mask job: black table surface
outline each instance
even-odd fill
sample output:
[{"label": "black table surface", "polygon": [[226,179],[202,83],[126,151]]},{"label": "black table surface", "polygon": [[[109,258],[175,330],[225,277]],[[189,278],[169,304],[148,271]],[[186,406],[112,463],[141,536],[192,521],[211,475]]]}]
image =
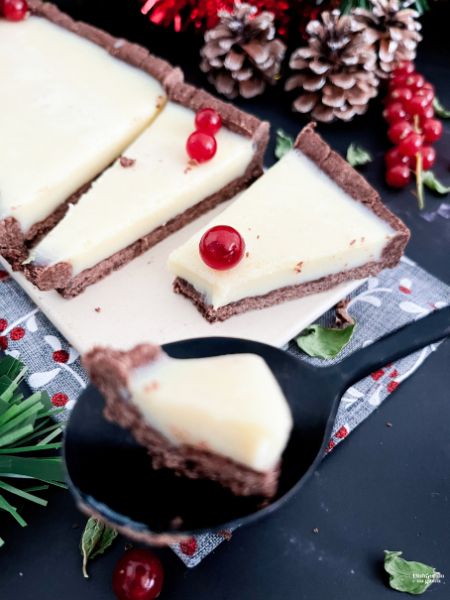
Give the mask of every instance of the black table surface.
[{"label": "black table surface", "polygon": [[[300,600],[305,599],[332,600],[382,600],[401,596],[387,587],[382,561],[384,549],[403,550],[405,557],[433,565],[446,577],[428,590],[426,598],[450,599],[450,343],[446,342],[370,417],[324,461],[308,485],[275,516],[237,532],[199,566],[189,571],[169,549],[156,550],[165,565],[166,581],[161,598],[175,600]],[[22,529],[9,519],[0,516],[0,529],[7,542],[0,555],[0,597],[4,600],[112,600],[111,575],[116,560],[122,554],[126,541],[121,537],[109,553],[92,564],[88,582],[82,578],[78,543],[85,519],[77,510],[69,492],[57,490],[49,494],[49,507],[23,507],[29,526]],[[381,193],[389,206],[409,225],[413,233],[407,254],[436,276],[450,283],[450,221],[438,216],[432,223],[420,217],[412,191],[392,192],[384,184],[383,155],[387,147],[384,124],[380,116],[380,106],[375,104],[367,115],[348,124],[321,126],[320,133],[343,154],[351,141],[361,144],[374,154],[374,161],[363,172]],[[74,15],[101,26],[115,34],[136,40],[185,69],[189,82],[206,85],[197,67],[197,42],[190,37],[152,29],[138,13],[138,3],[131,0],[109,2],[97,0],[59,0],[59,4]],[[450,106],[450,45],[445,27],[449,20],[448,8],[439,4],[425,22],[425,39],[419,51],[418,68],[435,85],[441,100]],[[289,100],[275,91],[262,98],[238,104],[271,121],[274,132],[279,126],[295,136],[303,122],[289,111]],[[444,138],[436,145],[438,156],[437,173],[450,184],[450,124],[446,125]],[[428,193],[427,209],[436,208],[441,200]],[[272,160],[273,146],[268,153],[268,163]]]}]

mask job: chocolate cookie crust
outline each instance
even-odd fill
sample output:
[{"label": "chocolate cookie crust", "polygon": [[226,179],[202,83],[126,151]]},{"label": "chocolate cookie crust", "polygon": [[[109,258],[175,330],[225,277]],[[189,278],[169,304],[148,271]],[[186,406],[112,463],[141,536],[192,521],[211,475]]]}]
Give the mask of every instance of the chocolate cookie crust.
[{"label": "chocolate cookie crust", "polygon": [[65,298],[71,298],[78,295],[88,287],[129,262],[192,221],[243,190],[263,172],[263,159],[269,136],[269,124],[235,107],[212,96],[205,91],[180,81],[179,69],[174,69],[165,81],[169,100],[180,104],[194,111],[204,107],[211,107],[220,112],[224,126],[235,133],[252,139],[254,146],[254,153],[251,161],[243,174],[212,194],[173,218],[165,224],[153,230],[132,244],[90,268],[85,270],[73,277],[71,264],[63,262],[48,266],[38,265],[34,263],[25,266],[24,270],[26,277],[44,292],[55,288]]},{"label": "chocolate cookie crust", "polygon": [[205,478],[216,481],[239,496],[260,496],[271,499],[276,493],[279,471],[278,467],[266,472],[258,472],[224,457],[204,449],[188,445],[175,446],[147,423],[137,407],[127,398],[128,390],[128,378],[132,370],[156,361],[162,352],[159,347],[147,344],[142,344],[127,352],[123,352],[107,348],[95,348],[83,357],[83,363],[93,382],[105,397],[106,404],[104,413],[107,419],[131,431],[137,442],[147,449],[154,469],[168,468],[180,475],[194,479]]},{"label": "chocolate cookie crust", "polygon": [[[141,46],[113,36],[104,31],[86,23],[75,20],[51,3],[38,0],[28,0],[31,15],[42,17],[59,26],[104,48],[110,55],[131,65],[143,71],[159,81],[164,89],[166,80],[169,76],[173,86],[176,81],[182,81],[184,74],[166,61],[151,54],[148,50]],[[22,263],[28,255],[28,248],[36,243],[61,220],[66,213],[69,205],[77,202],[93,183],[95,178],[82,186],[61,204],[46,218],[32,226],[29,231],[23,232],[17,220],[13,217],[8,217],[0,221],[0,253],[12,266],[15,270],[19,270]]]},{"label": "chocolate cookie crust", "polygon": [[396,234],[383,250],[381,261],[373,261],[361,266],[312,281],[277,289],[263,295],[244,298],[216,309],[205,302],[205,297],[184,279],[177,277],[173,283],[174,292],[183,295],[192,301],[204,318],[211,322],[223,321],[235,315],[252,310],[260,309],[305,296],[327,290],[345,281],[360,279],[375,275],[385,268],[397,266],[411,233],[403,222],[385,206],[376,190],[319,136],[315,131],[315,123],[310,123],[304,127],[296,139],[294,147],[303,153],[355,200],[363,204],[393,228]]}]

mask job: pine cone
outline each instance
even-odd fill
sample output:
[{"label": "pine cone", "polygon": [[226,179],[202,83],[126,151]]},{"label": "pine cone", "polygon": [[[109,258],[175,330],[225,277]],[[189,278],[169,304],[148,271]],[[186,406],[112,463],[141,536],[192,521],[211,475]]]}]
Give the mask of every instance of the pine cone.
[{"label": "pine cone", "polygon": [[205,44],[201,51],[202,60],[200,67],[208,76],[209,81],[215,86],[218,92],[229,98],[234,98],[239,95],[245,98],[250,98],[262,93],[268,84],[276,83],[286,48],[284,43],[275,37],[274,17],[272,13],[266,12],[257,13],[257,8],[245,3],[236,3],[233,12],[219,11],[220,22],[217,26],[205,33]]},{"label": "pine cone", "polygon": [[301,72],[289,78],[286,83],[286,90],[301,89],[301,93],[293,104],[293,109],[302,113],[310,113],[313,118],[320,121],[328,122],[338,119],[347,121],[357,114],[363,114],[367,109],[369,100],[377,95],[378,79],[375,73],[377,56],[372,43],[367,40],[362,26],[349,15],[341,15],[339,10],[323,11],[319,20],[312,21],[307,25],[308,45],[294,51],[290,59],[290,67]]},{"label": "pine cone", "polygon": [[378,68],[377,73],[380,78],[386,78],[399,62],[415,60],[417,44],[421,41],[422,37],[419,32],[422,27],[418,20],[419,13],[407,7],[398,0],[370,0],[373,6],[372,10],[358,8],[353,11],[355,19],[365,30],[368,37],[376,45],[378,53]]}]

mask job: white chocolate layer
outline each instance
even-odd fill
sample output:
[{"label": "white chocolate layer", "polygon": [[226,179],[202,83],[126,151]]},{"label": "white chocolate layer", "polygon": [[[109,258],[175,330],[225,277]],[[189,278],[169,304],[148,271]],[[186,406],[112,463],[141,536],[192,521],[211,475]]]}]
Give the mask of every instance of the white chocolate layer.
[{"label": "white chocolate layer", "polygon": [[[206,303],[216,308],[247,297],[262,295],[282,287],[300,284],[379,260],[383,249],[395,234],[390,226],[362,204],[354,200],[302,153],[296,150],[291,150],[223,212],[182,246],[169,256],[169,267],[173,274],[187,281],[205,296]],[[220,224],[229,225],[240,231],[246,245],[246,255],[236,267],[226,271],[219,271],[209,268],[201,259],[198,248],[201,236],[209,227]]]},{"label": "white chocolate layer", "polygon": [[92,187],[77,204],[72,206],[64,218],[34,249],[33,258],[39,264],[48,265],[63,261],[72,264],[74,275],[96,264],[129,245],[199,202],[244,173],[253,156],[253,142],[222,127],[216,136],[218,148],[213,160],[189,168],[186,141],[194,126],[194,111],[169,101],[158,118],[124,153],[126,157],[136,161],[132,166],[125,168],[118,161],[95,181]]},{"label": "white chocolate layer", "polygon": [[0,67],[1,77],[0,100],[0,219],[10,216],[16,217],[25,233],[35,223],[43,219],[80,187],[108,166],[122,151],[154,118],[164,93],[159,82],[143,72],[111,56],[102,48],[40,17],[31,16],[23,22],[15,24],[0,18]]},{"label": "white chocolate layer", "polygon": [[131,398],[150,425],[175,445],[187,444],[222,455],[257,471],[266,471],[276,466],[287,443],[292,426],[292,418],[288,404],[274,376],[262,358],[252,354],[240,354],[207,358],[178,360],[165,357],[153,365],[139,368],[132,373],[129,383]]}]

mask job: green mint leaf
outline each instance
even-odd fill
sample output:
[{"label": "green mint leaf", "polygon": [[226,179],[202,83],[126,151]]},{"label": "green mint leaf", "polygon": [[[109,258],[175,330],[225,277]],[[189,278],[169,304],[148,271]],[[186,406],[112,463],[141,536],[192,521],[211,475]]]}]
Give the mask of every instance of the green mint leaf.
[{"label": "green mint leaf", "polygon": [[450,191],[450,186],[446,186],[440,182],[432,171],[425,171],[422,176],[422,180],[423,184],[433,191],[441,195],[447,195]]},{"label": "green mint leaf", "polygon": [[296,342],[301,350],[310,356],[321,358],[334,358],[345,347],[352,337],[355,326],[355,324],[349,325],[343,329],[327,328],[317,324],[313,324],[304,331],[300,336],[296,338]]},{"label": "green mint leaf", "polygon": [[83,559],[83,565],[82,570],[85,578],[89,577],[87,570],[88,561],[105,552],[107,548],[111,545],[118,534],[118,532],[104,524],[103,522],[93,517],[90,517],[87,522],[81,539],[81,551]]},{"label": "green mint leaf", "polygon": [[450,110],[446,109],[441,103],[437,97],[435,97],[433,101],[433,107],[437,116],[443,119],[449,119],[450,117]]},{"label": "green mint leaf", "polygon": [[294,139],[283,131],[282,129],[278,129],[276,133],[276,139],[275,156],[280,159],[293,147],[294,143]]},{"label": "green mint leaf", "polygon": [[362,147],[351,143],[347,150],[346,158],[350,165],[353,167],[365,165],[373,160],[371,154],[366,150]]},{"label": "green mint leaf", "polygon": [[406,560],[401,557],[402,551],[389,551],[385,550],[384,567],[389,576],[389,581],[390,587],[398,591],[405,592],[415,595],[421,594],[427,590],[430,585],[440,579],[441,574],[432,567],[419,562]]}]

